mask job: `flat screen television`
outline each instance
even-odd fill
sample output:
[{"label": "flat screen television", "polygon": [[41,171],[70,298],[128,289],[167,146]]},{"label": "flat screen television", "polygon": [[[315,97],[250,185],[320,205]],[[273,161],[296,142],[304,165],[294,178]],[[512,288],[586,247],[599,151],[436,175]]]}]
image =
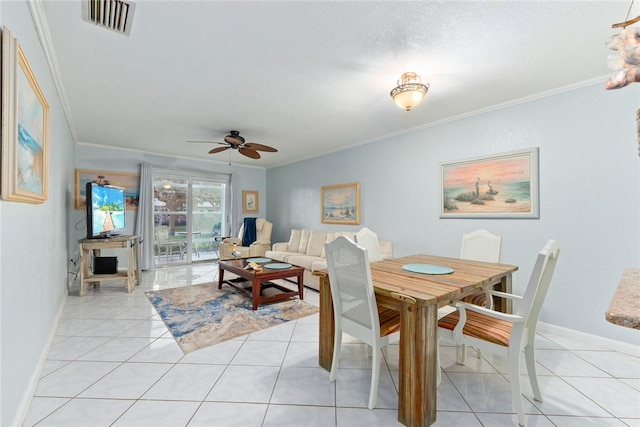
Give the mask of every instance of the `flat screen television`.
[{"label": "flat screen television", "polygon": [[122,233],[125,229],[125,189],[120,187],[107,185],[101,185],[90,182],[86,184],[86,213],[87,235],[87,239],[98,238],[107,238]]}]

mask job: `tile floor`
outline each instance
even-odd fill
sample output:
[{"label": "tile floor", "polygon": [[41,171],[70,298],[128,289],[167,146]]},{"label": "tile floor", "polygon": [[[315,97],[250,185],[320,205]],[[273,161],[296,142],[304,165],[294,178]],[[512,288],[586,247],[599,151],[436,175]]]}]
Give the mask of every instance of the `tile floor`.
[{"label": "tile floor", "polygon": [[[336,426],[340,427],[400,425],[397,421],[398,346],[389,346],[385,351],[376,410],[366,409],[370,377],[370,362],[363,344],[348,339],[343,347],[341,369],[336,384],[328,381],[329,374],[317,365],[318,315],[291,322],[184,355],[144,295],[145,291],[214,281],[217,270],[215,262],[190,266],[171,267],[143,273],[143,284],[129,295],[119,282],[104,283],[99,290],[91,290],[81,299],[73,288],[23,425],[78,427],[119,426],[244,426]],[[640,426],[640,358],[602,348],[596,348],[563,336],[539,334],[537,342],[540,380],[545,403],[533,402],[527,380],[523,382],[529,426]],[[469,354],[467,367],[455,364],[455,347],[442,342],[443,381],[438,391],[437,426],[515,426],[517,422],[511,407],[505,360],[489,356],[479,359]],[[307,289],[305,300],[317,304],[318,294]]]}]

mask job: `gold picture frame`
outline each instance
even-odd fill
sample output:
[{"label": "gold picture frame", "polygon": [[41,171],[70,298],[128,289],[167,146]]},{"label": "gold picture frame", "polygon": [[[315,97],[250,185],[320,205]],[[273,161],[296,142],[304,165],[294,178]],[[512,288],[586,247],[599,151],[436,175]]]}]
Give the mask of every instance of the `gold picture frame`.
[{"label": "gold picture frame", "polygon": [[99,182],[108,185],[123,187],[125,191],[126,210],[137,210],[139,202],[140,175],[136,173],[115,172],[84,169],[75,169],[75,190],[74,205],[75,209],[85,209],[86,203],[86,184],[89,182]]},{"label": "gold picture frame", "polygon": [[243,213],[248,214],[257,214],[259,210],[259,195],[258,191],[242,191],[242,209]]},{"label": "gold picture frame", "polygon": [[322,187],[321,192],[321,222],[328,224],[339,224],[356,225],[360,224],[360,182],[342,184]]},{"label": "gold picture frame", "polygon": [[38,204],[44,203],[48,197],[49,114],[49,106],[36,78],[20,45],[7,27],[2,27],[2,91],[2,104],[1,108],[2,124],[2,151],[0,197],[4,200]]}]

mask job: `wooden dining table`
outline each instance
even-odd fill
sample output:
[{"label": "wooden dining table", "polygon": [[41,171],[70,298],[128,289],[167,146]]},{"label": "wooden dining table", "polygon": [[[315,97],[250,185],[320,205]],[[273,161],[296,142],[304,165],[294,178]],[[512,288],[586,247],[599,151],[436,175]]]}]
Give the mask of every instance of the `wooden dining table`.
[{"label": "wooden dining table", "polygon": [[[491,263],[419,254],[370,263],[377,304],[399,311],[401,324],[399,348],[399,380],[398,421],[407,426],[428,426],[436,422],[437,372],[440,368],[437,363],[437,309],[455,300],[489,287],[510,293],[512,286],[512,273],[519,268],[513,265]],[[333,306],[328,274],[326,271],[315,271],[315,275],[320,276],[320,309],[319,364],[327,370],[331,369],[335,331],[334,327]],[[411,264],[426,264],[452,268],[453,272],[446,274],[427,274],[408,271],[402,268]],[[499,299],[494,302],[494,308],[506,312],[512,312],[508,300]]]}]

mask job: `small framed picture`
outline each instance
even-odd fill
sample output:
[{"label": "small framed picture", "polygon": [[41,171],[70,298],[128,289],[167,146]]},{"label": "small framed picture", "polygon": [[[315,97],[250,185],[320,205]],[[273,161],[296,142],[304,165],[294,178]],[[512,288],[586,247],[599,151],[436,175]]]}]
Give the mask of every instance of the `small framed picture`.
[{"label": "small framed picture", "polygon": [[242,191],[243,209],[243,213],[247,213],[250,214],[255,213],[257,214],[259,210],[259,202],[258,191]]}]

